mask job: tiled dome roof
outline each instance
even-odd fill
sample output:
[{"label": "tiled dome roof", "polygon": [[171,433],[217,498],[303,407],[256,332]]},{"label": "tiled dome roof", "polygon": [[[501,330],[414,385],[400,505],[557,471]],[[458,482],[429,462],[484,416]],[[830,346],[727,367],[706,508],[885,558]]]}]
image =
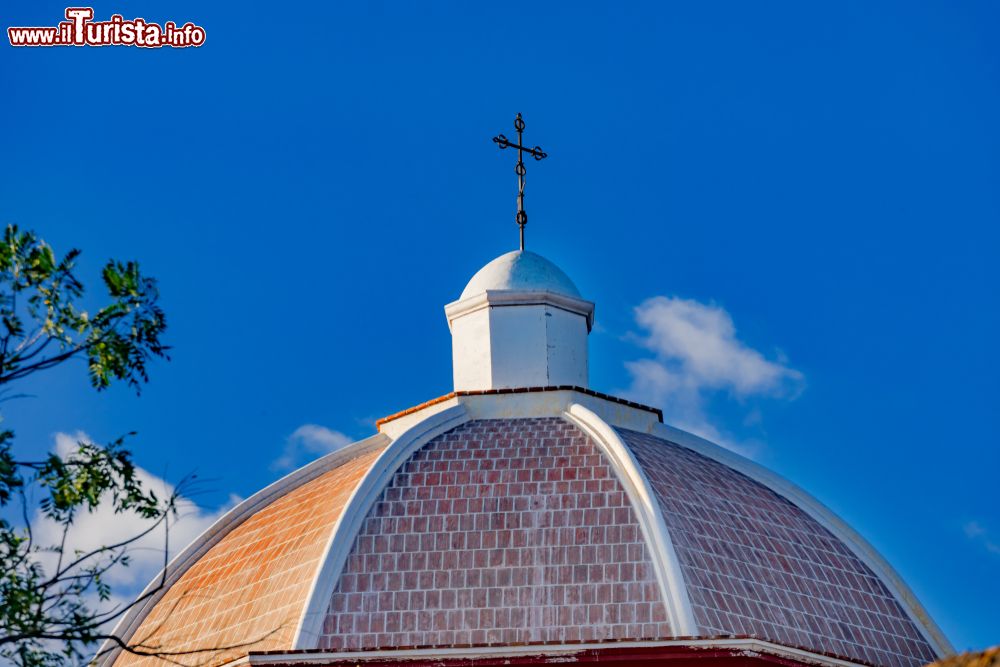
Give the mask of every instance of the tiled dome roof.
[{"label": "tiled dome roof", "polygon": [[[744,636],[830,658],[858,664],[914,666],[930,662],[948,650],[947,644],[897,576],[857,535],[801,491],[735,455],[659,423],[654,413],[566,388],[527,393],[510,391],[446,397],[383,427],[384,433],[315,462],[240,506],[170,566],[170,586],[119,628],[134,640],[173,651],[215,647],[198,662],[218,665],[251,651],[297,650],[362,651],[431,647],[545,645]],[[144,662],[142,658],[119,653],[116,665]]]},{"label": "tiled dome roof", "polygon": [[[313,584],[312,579],[331,533],[347,500],[383,448],[385,441],[359,448],[349,457],[332,458],[333,465],[317,466],[279,492],[249,499],[209,530],[188,560],[172,563],[171,586],[136,618],[128,634],[148,651],[165,650],[176,654],[211,647],[212,651],[191,654],[196,663],[221,664],[245,654],[249,648],[264,650],[291,648],[296,626]],[[122,653],[115,665],[160,664],[160,659]]]}]

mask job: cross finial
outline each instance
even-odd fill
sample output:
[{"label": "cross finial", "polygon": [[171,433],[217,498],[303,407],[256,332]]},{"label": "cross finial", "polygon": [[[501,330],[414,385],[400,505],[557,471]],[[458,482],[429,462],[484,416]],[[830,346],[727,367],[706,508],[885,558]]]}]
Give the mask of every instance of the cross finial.
[{"label": "cross finial", "polygon": [[525,151],[539,161],[547,157],[546,153],[538,146],[530,148],[523,145],[522,135],[525,124],[519,112],[514,120],[514,126],[517,133],[517,143],[512,143],[502,133],[492,139],[502,150],[508,147],[516,148],[518,152],[518,160],[515,167],[515,172],[518,177],[518,189],[516,221],[519,227],[520,243],[520,249],[524,251],[524,228],[527,222],[527,215],[524,209],[525,166],[523,162],[523,155]]}]

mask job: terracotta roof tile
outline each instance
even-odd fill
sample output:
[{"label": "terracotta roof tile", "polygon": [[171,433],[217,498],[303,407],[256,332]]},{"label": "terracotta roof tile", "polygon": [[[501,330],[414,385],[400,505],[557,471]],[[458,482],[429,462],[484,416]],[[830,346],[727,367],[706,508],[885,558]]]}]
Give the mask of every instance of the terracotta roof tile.
[{"label": "terracotta roof tile", "polygon": [[405,463],[376,502],[354,544],[331,602],[320,647],[331,649],[368,649],[380,647],[520,644],[541,641],[583,641],[653,638],[672,634],[648,552],[627,496],[603,455],[582,431],[558,418],[484,420],[470,422],[432,440]]},{"label": "terracotta roof tile", "polygon": [[[208,551],[166,592],[134,634],[132,641],[147,650],[178,652],[207,649],[211,651],[171,657],[185,664],[217,665],[254,651],[288,649],[331,530],[349,496],[381,450],[365,453],[289,492],[245,520]],[[161,660],[122,653],[115,662],[117,667],[164,664]]]},{"label": "terracotta roof tile", "polygon": [[[435,438],[406,460],[377,499],[356,537],[328,606],[319,649],[354,650],[409,647],[468,646],[671,638],[673,634],[641,529],[619,479],[595,443],[575,426],[559,418],[474,420]],[[748,636],[883,667],[915,667],[934,659],[934,651],[883,583],[848,547],[800,508],[761,484],[714,460],[650,435],[618,429],[650,481],[664,516],[683,574],[700,636]],[[181,662],[216,666],[250,652],[288,650],[331,530],[348,499],[382,449],[363,454],[289,492],[237,525],[183,574],[146,617],[132,640],[168,651],[215,650],[180,658]],[[148,660],[123,653],[116,664],[129,667]],[[942,663],[940,667],[993,667],[994,663]]]},{"label": "terracotta roof tile", "polygon": [[851,550],[804,511],[761,484],[728,467],[685,448],[649,435],[618,429],[644,469],[659,500],[687,585],[697,623],[706,636],[724,633],[746,634],[790,646],[800,646],[878,665],[908,667],[924,664],[935,657],[934,651],[883,583]]}]

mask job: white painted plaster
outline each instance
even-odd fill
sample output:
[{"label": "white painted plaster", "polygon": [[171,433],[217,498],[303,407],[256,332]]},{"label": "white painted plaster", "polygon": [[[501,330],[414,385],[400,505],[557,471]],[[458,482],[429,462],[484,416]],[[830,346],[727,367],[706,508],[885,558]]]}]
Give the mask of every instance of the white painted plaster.
[{"label": "white painted plaster", "polygon": [[468,421],[469,417],[463,406],[456,405],[428,417],[416,423],[389,444],[379,456],[349,498],[332,530],[316,573],[313,578],[313,586],[296,629],[293,648],[298,649],[316,648],[323,629],[323,622],[338,580],[357,536],[371,508],[384,489],[388,486],[397,470],[418,450],[434,438]]},{"label": "white painted plaster", "polygon": [[563,385],[587,387],[588,382],[588,334],[593,320],[593,303],[551,292],[504,292],[488,291],[449,305],[445,308],[453,339],[453,375],[455,391]]},{"label": "white painted plaster", "polygon": [[434,403],[414,412],[380,425],[381,432],[395,439],[415,424],[432,415],[458,405],[464,406],[471,419],[500,419],[526,417],[559,417],[574,404],[580,404],[595,413],[604,421],[615,426],[646,433],[652,432],[654,424],[658,423],[658,416],[653,412],[569,389],[514,393],[455,396],[439,403]]},{"label": "white painted plaster", "polygon": [[610,462],[631,503],[647,545],[658,581],[671,629],[675,636],[696,636],[698,629],[694,618],[685,580],[668,531],[659,503],[645,474],[629,449],[610,425],[592,411],[574,402],[564,414],[564,418],[585,432],[601,450]]},{"label": "white painted plaster", "polygon": [[380,425],[379,429],[381,433],[384,433],[394,440],[410,429],[415,425],[431,416],[460,404],[461,399],[457,397],[453,397],[446,400],[431,404],[409,414],[401,416]]},{"label": "white painted plaster", "polygon": [[594,303],[580,298],[549,291],[507,291],[491,290],[448,304],[444,309],[451,328],[455,319],[476,310],[508,306],[520,306],[545,304],[584,316],[587,320],[588,332],[593,326]]},{"label": "white painted plaster", "polygon": [[491,261],[477,272],[466,286],[460,298],[463,299],[490,290],[521,291],[552,291],[578,297],[580,293],[569,277],[557,266],[543,257],[530,251],[519,251],[508,252]]},{"label": "white painted plaster", "polygon": [[594,304],[581,298],[579,291],[566,274],[542,256],[526,251],[514,251],[497,258],[482,268],[469,282],[458,301],[447,305],[445,310],[453,338],[453,368],[454,386],[456,391],[564,385],[587,387],[588,379],[587,336],[593,325]]},{"label": "white painted plaster", "polygon": [[[490,309],[488,343],[490,351],[489,379],[487,383],[474,386],[456,386],[456,390],[465,389],[483,389],[566,385],[586,387],[588,382],[587,332],[585,319],[579,315],[545,304],[514,307],[498,307]],[[464,367],[460,360],[456,368],[456,374]]]},{"label": "white painted plaster", "polygon": [[454,386],[457,389],[479,388],[491,385],[492,362],[490,326],[490,308],[484,308],[470,312],[450,322],[453,345],[452,353]]},{"label": "white painted plaster", "polygon": [[549,373],[547,358],[548,341],[545,323],[546,315],[544,305],[490,308],[488,340],[490,351],[490,364],[486,383],[475,386],[455,386],[456,390],[547,386]]},{"label": "white painted plaster", "polygon": [[572,385],[570,386],[589,387],[588,329],[581,325],[581,316],[555,307],[545,306],[546,361],[548,370],[548,380],[546,386]]},{"label": "white painted plaster", "polygon": [[940,657],[954,654],[954,648],[909,587],[887,561],[858,533],[828,508],[804,490],[776,473],[730,450],[687,432],[658,422],[654,427],[651,434],[692,450],[727,466],[766,486],[787,499],[812,517],[850,548],[878,577],[892,593]]}]

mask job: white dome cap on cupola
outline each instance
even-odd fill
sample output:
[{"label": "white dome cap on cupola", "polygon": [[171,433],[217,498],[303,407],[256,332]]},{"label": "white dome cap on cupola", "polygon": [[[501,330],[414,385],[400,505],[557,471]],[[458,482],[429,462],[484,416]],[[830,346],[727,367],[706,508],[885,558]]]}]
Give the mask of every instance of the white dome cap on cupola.
[{"label": "white dome cap on cupola", "polygon": [[536,253],[520,250],[504,254],[490,262],[477,272],[464,289],[459,299],[444,308],[453,337],[454,382],[456,391],[477,391],[497,389],[564,386],[588,387],[588,361],[587,338],[593,324],[594,304],[583,299],[575,284],[559,267]]},{"label": "white dome cap on cupola", "polygon": [[528,251],[513,251],[498,257],[479,270],[472,278],[462,292],[460,300],[491,290],[522,291],[546,291],[581,298],[580,292],[569,277],[556,265],[538,254]]}]

